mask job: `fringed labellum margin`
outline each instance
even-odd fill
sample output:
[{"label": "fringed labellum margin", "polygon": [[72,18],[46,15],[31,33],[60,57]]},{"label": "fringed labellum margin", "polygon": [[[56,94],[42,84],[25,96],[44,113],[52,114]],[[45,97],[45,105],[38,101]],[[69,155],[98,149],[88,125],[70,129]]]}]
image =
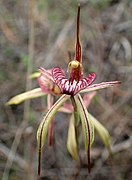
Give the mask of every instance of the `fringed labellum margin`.
[{"label": "fringed labellum margin", "polygon": [[91,83],[95,80],[96,76],[94,73],[90,73],[87,77],[80,80],[77,82],[75,79],[72,83],[70,80],[66,79],[66,77],[64,73],[61,68],[57,67],[55,68],[53,68],[52,73],[55,83],[60,87],[62,94],[66,94],[74,96],[76,94],[80,91],[84,89],[90,85],[91,85]]}]

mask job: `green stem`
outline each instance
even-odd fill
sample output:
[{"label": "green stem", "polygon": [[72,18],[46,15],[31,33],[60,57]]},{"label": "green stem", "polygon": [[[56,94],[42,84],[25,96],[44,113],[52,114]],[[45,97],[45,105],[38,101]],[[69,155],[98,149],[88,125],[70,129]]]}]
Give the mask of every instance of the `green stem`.
[{"label": "green stem", "polygon": [[71,100],[74,110],[74,121],[76,127],[78,124],[78,117],[77,106],[75,101],[74,96],[71,96]]}]

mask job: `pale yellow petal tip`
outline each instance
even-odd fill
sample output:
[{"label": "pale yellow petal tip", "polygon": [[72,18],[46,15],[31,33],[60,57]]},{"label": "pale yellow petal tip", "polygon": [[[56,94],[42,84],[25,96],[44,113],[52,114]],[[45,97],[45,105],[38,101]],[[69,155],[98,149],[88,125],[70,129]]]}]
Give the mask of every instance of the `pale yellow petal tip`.
[{"label": "pale yellow petal tip", "polygon": [[16,105],[22,102],[22,101],[21,97],[20,99],[21,95],[22,94],[15,96],[9,100],[9,101],[5,103],[6,106],[10,105],[14,105],[12,104]]},{"label": "pale yellow petal tip", "polygon": [[41,91],[41,88],[35,88],[35,89],[22,93],[15,96],[9,100],[6,104],[6,105],[10,105],[15,104],[16,105],[26,100],[40,97],[46,95],[46,94]]},{"label": "pale yellow petal tip", "polygon": [[40,72],[36,72],[32,74],[28,77],[31,79],[37,78],[42,74]]},{"label": "pale yellow petal tip", "polygon": [[[19,98],[19,95],[12,98],[9,101],[5,103],[6,106],[8,106],[8,105],[16,105],[27,99],[23,99],[23,98],[21,99],[21,98]],[[27,98],[28,99],[28,98]]]},{"label": "pale yellow petal tip", "polygon": [[18,103],[15,102],[9,101],[5,103],[5,106],[14,105],[12,104],[16,105]]}]

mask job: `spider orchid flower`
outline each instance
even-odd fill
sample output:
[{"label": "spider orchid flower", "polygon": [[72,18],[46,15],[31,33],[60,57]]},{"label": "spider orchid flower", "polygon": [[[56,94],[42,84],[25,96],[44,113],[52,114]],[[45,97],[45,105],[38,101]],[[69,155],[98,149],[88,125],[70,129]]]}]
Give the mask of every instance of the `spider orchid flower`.
[{"label": "spider orchid flower", "polygon": [[[69,77],[67,80],[64,70],[58,67],[53,68],[50,75],[53,84],[55,84],[57,91],[57,95],[62,95],[49,110],[40,124],[40,125],[37,132],[38,150],[38,174],[40,174],[40,171],[42,148],[45,142],[48,129],[51,122],[55,114],[61,107],[69,99],[71,99],[74,111],[74,115],[72,116],[72,120],[74,117],[74,124],[76,125],[78,121],[78,114],[80,117],[84,139],[84,141],[86,152],[88,159],[88,171],[90,172],[91,167],[90,166],[90,149],[93,143],[94,139],[94,128],[96,128],[103,140],[107,147],[109,144],[107,138],[109,139],[109,135],[104,127],[91,115],[90,116],[88,112],[84,102],[80,94],[81,93],[86,92],[93,91],[104,88],[113,86],[114,85],[120,84],[120,82],[119,81],[107,82],[103,82],[99,84],[97,84],[91,85],[95,79],[96,78],[96,74],[94,73],[90,73],[87,77],[83,78],[82,54],[81,44],[80,43],[79,36],[79,32],[80,10],[80,5],[78,6],[77,23],[77,32],[76,47],[75,60],[71,60],[69,64],[68,65]],[[41,71],[41,75],[39,79],[39,83],[42,89],[43,92],[43,89],[45,92],[45,81],[42,80],[44,73],[44,69],[40,68],[39,70]],[[69,143],[69,140],[67,144],[69,151],[74,158],[78,159],[74,149],[70,149],[73,144]],[[68,136],[70,137],[72,136],[69,131]],[[75,132],[72,139],[76,139],[75,136]],[[44,89],[43,88],[43,83],[44,85]],[[76,146],[76,142],[74,145]],[[73,129],[72,127],[71,132]]]},{"label": "spider orchid flower", "polygon": [[[72,114],[69,127],[68,136],[67,146],[69,151],[73,158],[77,160],[79,159],[77,153],[76,148],[77,150],[76,136],[75,129],[78,124],[79,117],[81,122],[84,140],[85,147],[88,161],[88,171],[90,172],[91,167],[90,166],[90,149],[93,143],[94,139],[94,128],[97,130],[103,141],[105,145],[109,148],[109,135],[107,131],[92,115],[88,113],[87,108],[91,99],[89,100],[90,94],[84,95],[82,99],[80,94],[89,92],[94,91],[93,93],[98,90],[120,84],[120,81],[103,82],[98,84],[92,84],[96,77],[96,73],[90,73],[87,77],[83,77],[82,53],[82,50],[79,37],[79,32],[80,10],[80,5],[78,5],[77,24],[76,42],[76,46],[75,59],[70,61],[68,65],[69,78],[67,80],[64,70],[58,67],[55,67],[49,70],[46,70],[40,66],[39,70],[39,74],[38,81],[40,88],[37,88],[18,95],[14,97],[7,102],[8,105],[14,104],[18,104],[27,99],[35,98],[40,96],[47,95],[48,99],[48,111],[41,122],[38,128],[37,134],[38,150],[38,174],[40,175],[41,164],[42,148],[45,142],[48,131],[49,133],[50,144],[52,140],[53,126],[54,116],[57,111],[67,112]],[[53,104],[53,96],[59,96],[58,100]],[[67,104],[66,100],[67,102],[70,98],[72,106]]]}]

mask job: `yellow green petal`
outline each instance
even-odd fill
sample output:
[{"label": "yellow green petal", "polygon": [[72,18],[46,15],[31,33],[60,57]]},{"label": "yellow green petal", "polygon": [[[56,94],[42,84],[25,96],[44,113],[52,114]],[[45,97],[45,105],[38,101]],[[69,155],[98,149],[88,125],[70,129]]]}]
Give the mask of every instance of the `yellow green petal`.
[{"label": "yellow green petal", "polygon": [[43,119],[39,126],[37,133],[38,150],[38,174],[40,174],[40,168],[41,160],[41,156],[42,148],[45,142],[47,133],[49,126],[50,123],[58,109],[62,106],[65,101],[71,97],[68,95],[62,95],[57,101],[49,110]]},{"label": "yellow green petal", "polygon": [[93,123],[95,128],[99,134],[104,144],[110,153],[111,153],[110,142],[110,135],[108,131],[95,117],[90,114],[89,113],[90,118]]},{"label": "yellow green petal", "polygon": [[79,162],[79,158],[77,145],[76,136],[75,129],[74,120],[74,116],[73,113],[70,119],[68,133],[67,144],[67,148],[69,152],[73,159]]},{"label": "yellow green petal", "polygon": [[84,138],[84,141],[86,152],[88,159],[88,167],[89,173],[91,168],[90,165],[90,149],[93,143],[94,139],[94,126],[90,118],[89,114],[85,105],[81,96],[81,94],[80,96],[79,94],[75,96],[75,99],[77,107],[78,112],[80,116],[82,127],[83,134]]},{"label": "yellow green petal", "polygon": [[35,89],[22,93],[15,96],[9,100],[6,104],[7,105],[18,104],[28,99],[36,98],[42,96],[47,95],[43,93],[41,89],[42,88],[35,88]]},{"label": "yellow green petal", "polygon": [[32,79],[34,78],[38,78],[41,74],[40,72],[36,72],[32,74],[28,77]]}]

